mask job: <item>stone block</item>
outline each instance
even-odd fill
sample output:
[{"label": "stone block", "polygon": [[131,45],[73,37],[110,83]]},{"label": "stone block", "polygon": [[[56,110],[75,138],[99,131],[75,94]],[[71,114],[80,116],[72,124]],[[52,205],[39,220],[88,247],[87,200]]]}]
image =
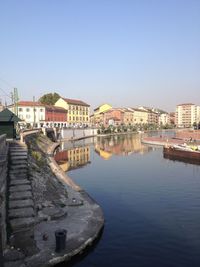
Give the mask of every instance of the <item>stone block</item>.
[{"label": "stone block", "polygon": [[10,224],[12,231],[16,231],[22,229],[32,227],[30,226],[34,225],[35,221],[34,217],[29,217],[31,218],[19,218],[10,220]]},{"label": "stone block", "polygon": [[34,217],[34,211],[32,207],[27,207],[29,208],[21,208],[13,209],[9,209],[9,217],[10,219],[19,218],[25,218]]},{"label": "stone block", "polygon": [[10,186],[19,185],[26,185],[30,184],[30,181],[27,179],[11,179],[10,184]]},{"label": "stone block", "polygon": [[18,180],[27,179],[27,174],[19,174],[21,175],[15,174],[9,174],[10,179],[13,180]]},{"label": "stone block", "polygon": [[33,207],[34,205],[34,204],[32,199],[27,199],[23,200],[17,200],[9,201],[9,207],[10,209],[26,207]]},{"label": "stone block", "polygon": [[25,192],[14,192],[10,194],[9,199],[12,200],[19,200],[28,199],[32,198],[32,193],[29,191]]},{"label": "stone block", "polygon": [[13,185],[15,186],[10,186],[9,191],[12,192],[18,192],[31,191],[31,186],[29,185]]}]

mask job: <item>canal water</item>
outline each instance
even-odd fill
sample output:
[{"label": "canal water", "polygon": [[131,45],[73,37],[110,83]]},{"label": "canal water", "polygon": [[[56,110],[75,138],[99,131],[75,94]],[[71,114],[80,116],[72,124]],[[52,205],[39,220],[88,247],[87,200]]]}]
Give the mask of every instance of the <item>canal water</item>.
[{"label": "canal water", "polygon": [[74,181],[87,191],[99,204],[103,210],[105,218],[105,227],[100,239],[94,248],[85,255],[70,264],[65,264],[61,266],[90,267],[102,267],[106,266],[123,267],[199,267],[200,263],[200,166],[177,161],[173,161],[163,158],[162,148],[142,145],[140,135],[126,135],[104,138],[87,139],[71,144],[63,144],[63,149],[67,149],[67,163],[63,160],[58,161],[60,165]]}]

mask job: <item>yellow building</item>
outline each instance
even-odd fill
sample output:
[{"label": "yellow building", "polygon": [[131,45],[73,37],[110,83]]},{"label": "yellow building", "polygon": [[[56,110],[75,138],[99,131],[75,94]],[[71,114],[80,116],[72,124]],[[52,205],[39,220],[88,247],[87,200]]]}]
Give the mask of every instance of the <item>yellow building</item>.
[{"label": "yellow building", "polygon": [[93,125],[102,124],[104,123],[104,113],[113,108],[112,107],[112,106],[108,104],[103,104],[94,109],[94,113],[91,117],[91,121]]},{"label": "yellow building", "polygon": [[60,98],[55,104],[55,106],[61,107],[65,109],[66,109],[67,113],[68,122],[69,126],[85,126],[89,124],[90,122],[89,118],[90,116],[90,105],[80,100],[69,99],[65,98]]},{"label": "yellow building", "polygon": [[136,124],[146,124],[148,123],[148,119],[149,115],[148,116],[148,111],[141,109],[132,108],[128,110],[132,110],[134,114],[133,117],[133,123]]}]

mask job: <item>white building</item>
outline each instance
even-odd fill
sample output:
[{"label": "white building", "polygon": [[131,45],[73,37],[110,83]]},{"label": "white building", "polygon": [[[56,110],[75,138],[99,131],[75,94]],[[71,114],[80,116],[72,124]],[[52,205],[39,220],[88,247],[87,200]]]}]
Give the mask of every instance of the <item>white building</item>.
[{"label": "white building", "polygon": [[190,103],[186,103],[184,104],[180,104],[176,106],[175,123],[177,126],[178,127],[190,127],[195,123],[199,123],[200,121],[200,106],[195,105],[195,104]]},{"label": "white building", "polygon": [[45,106],[40,103],[31,101],[21,101],[17,103],[17,112],[15,109],[14,105],[12,105],[8,107],[13,113],[17,113],[16,115],[25,123],[30,125],[31,126],[39,127],[40,125],[40,123],[44,123],[45,119]]},{"label": "white building", "polygon": [[170,115],[167,113],[163,113],[159,115],[159,125],[165,125],[170,124]]}]

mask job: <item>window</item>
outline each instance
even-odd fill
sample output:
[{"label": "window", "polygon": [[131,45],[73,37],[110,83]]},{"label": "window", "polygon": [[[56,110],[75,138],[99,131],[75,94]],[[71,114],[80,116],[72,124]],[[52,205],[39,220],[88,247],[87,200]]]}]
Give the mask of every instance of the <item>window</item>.
[{"label": "window", "polygon": [[23,110],[23,108],[19,108],[19,111],[22,112]]},{"label": "window", "polygon": [[26,112],[29,112],[31,110],[28,108],[26,108]]},{"label": "window", "polygon": [[40,112],[43,112],[43,109],[40,109]]}]

